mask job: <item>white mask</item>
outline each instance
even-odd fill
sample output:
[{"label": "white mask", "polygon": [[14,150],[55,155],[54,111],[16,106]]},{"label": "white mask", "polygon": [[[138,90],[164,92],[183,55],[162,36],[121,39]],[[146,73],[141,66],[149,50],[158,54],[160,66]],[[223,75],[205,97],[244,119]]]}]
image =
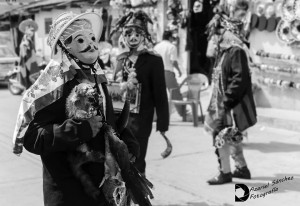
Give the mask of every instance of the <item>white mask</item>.
[{"label": "white mask", "polygon": [[98,45],[96,41],[95,35],[90,31],[92,30],[82,30],[72,34],[72,39],[71,43],[67,44],[66,45],[67,50],[74,56],[82,62],[86,64],[91,64],[93,63],[97,60],[98,56]]}]

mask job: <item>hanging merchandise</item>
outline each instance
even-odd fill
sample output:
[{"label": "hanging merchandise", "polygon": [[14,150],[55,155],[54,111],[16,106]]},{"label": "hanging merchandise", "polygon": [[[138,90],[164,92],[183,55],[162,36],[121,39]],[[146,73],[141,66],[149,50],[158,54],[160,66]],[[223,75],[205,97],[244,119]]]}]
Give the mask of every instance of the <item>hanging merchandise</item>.
[{"label": "hanging merchandise", "polygon": [[268,19],[273,16],[275,15],[275,9],[274,4],[270,2],[271,3],[267,3],[265,7],[265,15],[267,19],[268,17]]},{"label": "hanging merchandise", "polygon": [[275,4],[272,2],[266,4],[265,15],[267,19],[267,23],[266,30],[270,32],[272,32],[276,30],[276,25],[277,27],[278,20],[275,14]]},{"label": "hanging merchandise", "polygon": [[265,14],[265,10],[266,4],[264,1],[257,1],[255,5],[254,6],[254,12],[258,17],[259,15],[259,17],[264,15]]},{"label": "hanging merchandise", "polygon": [[258,81],[259,83],[270,86],[274,86],[279,88],[286,89],[290,88],[293,89],[300,89],[300,83],[299,83],[292,81],[288,81],[279,79],[275,79],[267,77],[261,77],[263,78],[259,78]]},{"label": "hanging merchandise", "polygon": [[283,1],[282,10],[282,16],[283,20],[290,22],[291,21],[295,19],[295,12],[294,5],[295,1],[298,1],[296,0],[285,0]]},{"label": "hanging merchandise", "polygon": [[300,62],[300,56],[297,56],[293,54],[289,55],[288,54],[272,53],[266,52],[262,50],[260,50],[256,52],[256,55],[262,57],[266,58],[270,58],[280,60],[285,60],[289,61],[291,60],[296,62]]},{"label": "hanging merchandise", "polygon": [[280,72],[296,74],[300,73],[300,67],[296,67],[288,66],[282,67],[264,64],[256,64],[252,65],[256,68],[257,68],[261,71],[268,72],[266,71]]},{"label": "hanging merchandise", "polygon": [[276,0],[274,4],[276,17],[280,17],[281,19],[282,15],[282,10],[283,0]]},{"label": "hanging merchandise", "polygon": [[168,30],[172,32],[172,35],[174,39],[173,43],[177,45],[179,42],[179,30],[182,20],[182,12],[183,10],[182,5],[180,0],[168,0],[167,21],[168,20],[166,28],[166,30]]},{"label": "hanging merchandise", "polygon": [[277,26],[276,33],[278,39],[282,42],[289,45],[293,43],[294,41],[295,43],[295,40],[291,33],[290,24],[289,22],[284,20],[280,20],[280,21]]},{"label": "hanging merchandise", "polygon": [[256,24],[256,28],[260,31],[262,31],[266,29],[267,25],[267,19],[265,15],[266,9],[266,3],[263,1],[259,1],[255,3],[254,8],[254,12],[258,17],[258,23]]},{"label": "hanging merchandise", "polygon": [[295,0],[294,3],[294,8],[293,6],[295,17],[295,18],[300,20],[300,1],[299,0]]},{"label": "hanging merchandise", "polygon": [[300,41],[300,19],[296,19],[292,21],[290,25],[291,35],[296,41]]},{"label": "hanging merchandise", "polygon": [[267,18],[263,15],[259,17],[258,27],[257,27],[259,31],[262,31],[266,29],[267,25]]},{"label": "hanging merchandise", "polygon": [[257,14],[253,13],[251,16],[251,23],[250,28],[252,29],[257,28],[257,27],[259,20],[259,16],[258,18]]}]

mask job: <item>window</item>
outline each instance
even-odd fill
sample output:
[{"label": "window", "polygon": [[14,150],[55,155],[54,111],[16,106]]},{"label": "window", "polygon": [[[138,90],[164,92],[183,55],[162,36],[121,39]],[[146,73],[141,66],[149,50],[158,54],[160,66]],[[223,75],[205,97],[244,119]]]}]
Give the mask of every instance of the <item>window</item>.
[{"label": "window", "polygon": [[49,34],[50,28],[50,27],[52,24],[52,18],[45,18],[45,34]]}]

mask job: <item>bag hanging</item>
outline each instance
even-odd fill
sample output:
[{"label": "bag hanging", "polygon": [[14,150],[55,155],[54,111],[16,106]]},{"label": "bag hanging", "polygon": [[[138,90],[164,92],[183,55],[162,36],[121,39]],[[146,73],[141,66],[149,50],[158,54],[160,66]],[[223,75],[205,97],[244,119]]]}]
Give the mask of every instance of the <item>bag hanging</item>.
[{"label": "bag hanging", "polygon": [[236,123],[237,128],[241,131],[243,131],[256,124],[257,122],[257,118],[256,109],[253,97],[251,92],[248,91],[244,96],[240,102],[233,108],[233,117]]},{"label": "bag hanging", "polygon": [[236,145],[242,142],[243,138],[243,135],[237,127],[235,121],[233,117],[233,110],[231,110],[230,113],[230,117],[232,121],[233,126],[229,127],[226,127],[220,131],[216,137],[215,142],[215,146],[218,148],[222,148],[225,143],[227,143],[231,145]]}]

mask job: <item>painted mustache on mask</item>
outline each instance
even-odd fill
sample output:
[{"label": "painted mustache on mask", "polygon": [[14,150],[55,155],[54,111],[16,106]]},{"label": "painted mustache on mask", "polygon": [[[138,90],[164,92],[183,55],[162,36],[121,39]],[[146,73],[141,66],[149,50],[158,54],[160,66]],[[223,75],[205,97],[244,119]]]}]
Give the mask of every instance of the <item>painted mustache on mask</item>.
[{"label": "painted mustache on mask", "polygon": [[128,40],[131,42],[138,42],[139,40],[140,39],[136,37],[132,37]]},{"label": "painted mustache on mask", "polygon": [[78,53],[84,53],[92,49],[92,48],[96,50],[98,50],[98,48],[95,44],[93,47],[90,45],[88,45],[88,47]]}]

